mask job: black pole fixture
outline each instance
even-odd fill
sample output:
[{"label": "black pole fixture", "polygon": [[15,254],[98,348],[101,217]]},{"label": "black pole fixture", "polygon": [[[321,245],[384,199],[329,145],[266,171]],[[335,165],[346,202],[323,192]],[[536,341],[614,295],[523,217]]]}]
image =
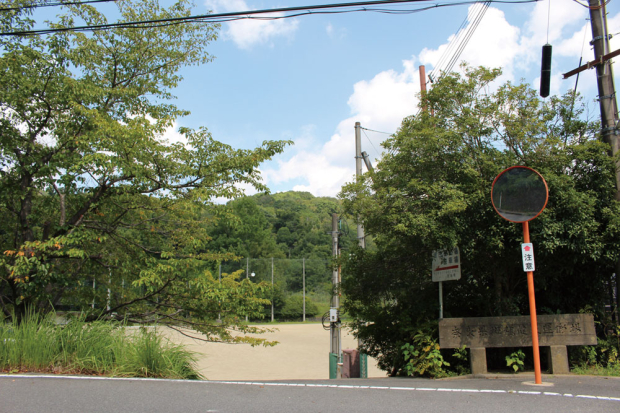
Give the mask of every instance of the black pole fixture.
[{"label": "black pole fixture", "polygon": [[542,62],[541,69],[540,92],[540,96],[544,98],[548,97],[550,92],[550,82],[551,68],[552,50],[552,46],[549,44],[545,44],[542,48]]}]

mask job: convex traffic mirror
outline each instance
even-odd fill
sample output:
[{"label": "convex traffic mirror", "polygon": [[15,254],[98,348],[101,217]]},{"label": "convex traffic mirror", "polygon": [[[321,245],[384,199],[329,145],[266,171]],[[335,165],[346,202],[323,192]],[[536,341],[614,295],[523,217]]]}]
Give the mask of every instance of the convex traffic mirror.
[{"label": "convex traffic mirror", "polygon": [[523,166],[515,166],[505,170],[496,177],[493,183],[492,190],[492,200],[493,206],[498,214],[506,220],[519,223],[527,222],[537,217],[544,209],[548,200],[548,187],[543,177],[536,171],[530,168]]}]

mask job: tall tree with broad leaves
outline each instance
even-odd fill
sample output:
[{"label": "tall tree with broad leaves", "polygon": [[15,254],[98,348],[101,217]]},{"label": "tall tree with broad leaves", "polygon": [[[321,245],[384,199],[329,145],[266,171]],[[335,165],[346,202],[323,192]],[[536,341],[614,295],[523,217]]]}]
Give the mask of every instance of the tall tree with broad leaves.
[{"label": "tall tree with broad leaves", "polygon": [[[212,207],[214,198],[243,195],[237,184],[247,184],[264,191],[257,168],[260,163],[281,152],[288,142],[268,141],[253,150],[238,150],[213,139],[205,127],[195,130],[180,127],[181,142],[166,141],[163,133],[187,112],[172,104],[172,92],[181,80],[179,69],[212,61],[206,47],[217,38],[218,24],[170,22],[87,32],[67,30],[41,36],[1,36],[0,41],[0,210],[0,308],[5,315],[22,316],[29,306],[45,312],[60,304],[90,312],[90,318],[127,318],[139,322],[192,326],[211,340],[261,342],[256,339],[231,334],[233,330],[250,331],[236,322],[241,315],[259,313],[265,301],[264,287],[241,280],[235,273],[220,281],[212,276],[213,262],[231,257],[227,254],[210,253],[204,221],[220,219]],[[163,9],[156,0],[116,1],[120,22],[145,21],[189,16],[191,4],[183,0]],[[82,25],[94,26],[107,23],[106,17],[90,4],[65,5],[52,27],[60,29]],[[36,25],[27,6],[42,2],[20,0],[21,9],[1,12],[0,25],[3,32],[26,30]]]},{"label": "tall tree with broad leaves", "polygon": [[607,147],[596,135],[597,125],[583,117],[583,108],[573,94],[541,100],[528,85],[496,84],[501,71],[464,66],[461,74],[448,74],[421,98],[421,113],[404,119],[398,132],[384,142],[385,152],[375,171],[344,187],[341,196],[348,212],[362,218],[367,234],[375,239],[377,251],[358,250],[344,259],[343,276],[344,307],[354,319],[353,326],[369,354],[378,357],[383,368],[396,375],[404,363],[401,347],[411,341],[419,327],[438,318],[437,284],[431,281],[431,256],[433,250],[460,247],[462,271],[461,280],[444,283],[444,317],[496,316],[529,314],[526,279],[521,261],[522,226],[504,220],[493,210],[490,196],[493,179],[504,169],[516,165],[525,165],[540,171],[549,185],[549,202],[544,212],[530,224],[531,239],[535,246],[536,266],[535,278],[537,307],[541,313],[573,313],[589,308],[601,315],[611,296],[611,279],[618,254],[616,246],[620,240],[620,208],[614,198],[614,161],[607,154]]}]

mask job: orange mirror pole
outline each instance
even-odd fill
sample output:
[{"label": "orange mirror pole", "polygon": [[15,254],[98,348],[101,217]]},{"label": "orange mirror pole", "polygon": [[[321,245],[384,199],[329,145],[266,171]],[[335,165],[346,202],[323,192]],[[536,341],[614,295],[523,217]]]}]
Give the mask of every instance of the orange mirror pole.
[{"label": "orange mirror pole", "polygon": [[[535,299],[533,271],[529,271],[527,274],[527,278],[529,301],[531,324],[531,328],[533,351],[535,375],[535,384],[542,384],[540,363],[539,342],[537,323],[537,319]],[[529,228],[529,224],[527,221],[523,223],[523,233],[524,243],[530,243]]]}]

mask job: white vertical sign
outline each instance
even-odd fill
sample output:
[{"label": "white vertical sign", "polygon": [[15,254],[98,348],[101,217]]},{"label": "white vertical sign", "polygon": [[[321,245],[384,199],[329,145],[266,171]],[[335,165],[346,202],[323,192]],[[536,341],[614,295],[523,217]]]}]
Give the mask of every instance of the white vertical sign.
[{"label": "white vertical sign", "polygon": [[432,281],[435,282],[457,280],[461,278],[461,269],[460,252],[458,247],[447,250],[437,250],[432,252]]},{"label": "white vertical sign", "polygon": [[522,249],[523,268],[524,272],[530,272],[535,271],[534,255],[533,244],[531,243],[521,243]]}]

